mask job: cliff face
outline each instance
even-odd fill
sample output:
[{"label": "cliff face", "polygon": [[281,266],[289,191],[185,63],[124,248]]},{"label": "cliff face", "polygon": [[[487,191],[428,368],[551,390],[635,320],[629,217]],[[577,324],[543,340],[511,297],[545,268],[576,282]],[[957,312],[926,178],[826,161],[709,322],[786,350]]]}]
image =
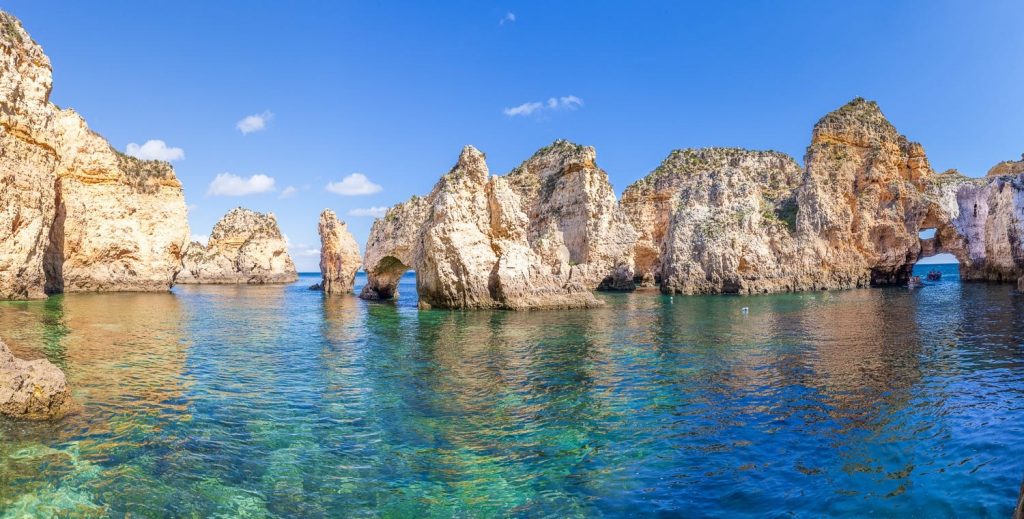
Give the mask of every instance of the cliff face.
[{"label": "cliff face", "polygon": [[906,283],[922,249],[918,231],[940,220],[926,187],[932,173],[922,147],[899,134],[873,102],[857,99],[822,118],[815,126],[802,174],[793,160],[779,153],[716,149],[675,151],[654,173],[629,188],[623,198],[623,207],[641,234],[633,253],[640,278],[660,277],[661,290],[671,293],[756,293],[857,287]]},{"label": "cliff face", "polygon": [[176,279],[177,284],[245,284],[288,283],[296,281],[298,277],[294,264],[287,250],[286,244],[273,214],[263,214],[239,207],[231,210],[215,225],[206,246],[198,242],[191,242],[184,253],[180,271]]},{"label": "cliff face", "polygon": [[135,159],[117,153],[102,137],[90,130],[80,116],[70,110],[62,110],[49,102],[53,74],[49,60],[15,18],[0,11],[0,298],[33,298],[64,291],[169,290],[189,231],[182,188],[169,164]]},{"label": "cliff face", "polygon": [[[655,213],[652,223],[668,219],[665,231],[650,226],[642,233],[649,237],[664,233],[663,249],[657,261],[662,286],[681,293],[752,293],[781,290],[792,282],[790,267],[798,251],[793,235],[795,228],[795,190],[801,178],[800,168],[793,159],[781,153],[712,148],[711,149],[674,151],[654,174],[673,178],[672,182],[660,181],[675,188],[669,199],[676,200],[675,206],[669,215]],[[646,255],[652,242],[640,244],[639,255]],[[654,178],[649,182],[656,186],[660,179]]]},{"label": "cliff face", "polygon": [[321,251],[320,268],[322,276],[321,289],[326,293],[346,293],[352,291],[355,276],[362,262],[357,242],[348,230],[347,225],[339,220],[334,212],[329,209],[325,209],[320,216],[318,229],[321,242]]},{"label": "cliff face", "polygon": [[922,241],[926,249],[935,253],[947,252],[955,255],[959,261],[961,279],[1006,282],[1011,282],[1024,275],[1024,175],[989,176],[982,179],[967,178],[953,171],[935,177],[929,188],[929,192],[936,205],[934,226],[937,230],[934,238]]},{"label": "cliff face", "polygon": [[619,208],[614,191],[605,172],[597,166],[595,149],[560,140],[541,150],[504,177],[510,188],[519,196],[528,221],[527,230],[528,242],[555,274],[564,275],[590,289],[629,290],[634,289],[632,248],[637,238],[636,230]]},{"label": "cliff face", "polygon": [[57,418],[67,413],[71,405],[71,395],[66,383],[65,375],[55,366],[45,359],[26,361],[14,357],[6,345],[0,340],[0,414],[15,418],[34,420],[42,419]]},{"label": "cliff face", "polygon": [[397,296],[397,283],[402,273],[411,267],[417,271],[417,287],[421,307],[460,308],[499,308],[514,309],[582,307],[600,304],[581,282],[572,279],[572,269],[558,273],[531,245],[529,238],[530,220],[524,210],[530,206],[512,186],[511,178],[490,177],[483,153],[466,146],[454,168],[441,178],[427,198],[416,197],[389,210],[385,216],[374,223],[367,246],[364,264],[367,268],[368,282],[360,296],[369,299],[385,299]]}]

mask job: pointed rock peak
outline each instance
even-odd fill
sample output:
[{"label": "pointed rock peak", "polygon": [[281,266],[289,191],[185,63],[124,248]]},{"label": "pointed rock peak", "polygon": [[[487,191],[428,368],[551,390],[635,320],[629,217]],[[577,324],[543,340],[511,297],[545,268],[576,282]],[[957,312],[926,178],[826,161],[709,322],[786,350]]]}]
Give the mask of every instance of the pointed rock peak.
[{"label": "pointed rock peak", "polygon": [[893,125],[888,121],[876,102],[857,97],[844,105],[821,118],[816,124],[813,131],[813,140],[836,140],[855,145],[866,147],[884,140],[896,140],[901,137]]},{"label": "pointed rock peak", "polygon": [[1010,175],[1018,175],[1024,173],[1024,155],[1022,153],[1021,160],[1015,161],[1002,161],[991,168],[988,172],[986,176],[991,177]]},{"label": "pointed rock peak", "polygon": [[486,162],[486,155],[473,146],[467,145],[462,150],[457,162],[449,172],[442,178],[440,182],[444,182],[446,178],[461,178],[464,176],[469,176],[480,182],[485,182],[489,175],[489,171]]}]

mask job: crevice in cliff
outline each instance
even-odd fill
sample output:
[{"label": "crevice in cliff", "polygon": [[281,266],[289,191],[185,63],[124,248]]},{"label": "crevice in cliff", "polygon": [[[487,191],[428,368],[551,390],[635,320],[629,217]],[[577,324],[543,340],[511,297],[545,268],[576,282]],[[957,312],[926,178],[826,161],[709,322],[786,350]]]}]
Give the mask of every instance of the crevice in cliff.
[{"label": "crevice in cliff", "polygon": [[58,294],[64,291],[63,265],[65,257],[64,250],[64,225],[66,217],[66,209],[62,196],[61,181],[58,177],[55,181],[55,210],[54,219],[50,229],[49,237],[43,258],[43,267],[45,279],[44,290],[46,294]]}]

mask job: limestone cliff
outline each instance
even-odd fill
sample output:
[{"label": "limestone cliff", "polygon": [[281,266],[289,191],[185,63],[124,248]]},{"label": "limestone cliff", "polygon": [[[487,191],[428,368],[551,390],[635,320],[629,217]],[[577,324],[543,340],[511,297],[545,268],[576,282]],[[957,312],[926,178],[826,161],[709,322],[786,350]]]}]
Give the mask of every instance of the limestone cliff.
[{"label": "limestone cliff", "polygon": [[1024,175],[1004,175],[975,179],[962,176],[955,172],[948,172],[934,177],[929,186],[929,193],[935,203],[934,216],[928,226],[936,229],[935,237],[922,242],[924,249],[933,254],[944,252],[954,254],[960,263],[960,279],[1005,282],[1013,282],[1024,274]]},{"label": "limestone cliff", "polygon": [[386,215],[374,223],[366,249],[364,264],[367,270],[368,282],[360,296],[369,299],[385,299],[397,296],[397,284],[402,273],[411,267],[417,271],[417,288],[421,307],[457,308],[493,308],[516,309],[584,307],[600,304],[581,282],[572,278],[574,270],[555,271],[552,264],[532,247],[529,238],[530,219],[526,211],[532,203],[524,200],[509,177],[490,177],[484,155],[473,147],[465,147],[456,165],[441,178],[426,198],[415,197],[390,209]]},{"label": "limestone cliff", "polygon": [[510,188],[518,194],[528,221],[527,236],[531,246],[555,275],[564,275],[590,289],[633,290],[633,245],[638,237],[636,231],[619,208],[606,172],[597,166],[595,148],[577,145],[564,140],[559,140],[542,149],[505,176]]},{"label": "limestone cliff", "polygon": [[327,294],[352,292],[355,276],[362,262],[357,242],[348,230],[347,225],[339,220],[334,212],[328,208],[321,213],[318,228],[321,244],[320,268],[322,276],[321,289]]},{"label": "limestone cliff", "polygon": [[49,101],[53,75],[49,59],[12,16],[0,11],[0,298],[33,298],[64,291],[169,290],[189,231],[182,188],[169,164],[137,160],[117,152],[72,110],[62,110]]},{"label": "limestone cliff", "polygon": [[[669,216],[665,230],[647,228],[644,234],[648,236],[664,233],[663,249],[657,262],[662,285],[680,293],[753,293],[779,290],[792,283],[790,265],[797,253],[793,232],[795,227],[795,190],[801,179],[801,169],[791,157],[775,152],[712,148],[699,150],[683,150],[675,152],[656,171],[656,175],[674,177],[676,206]],[[659,178],[653,178],[650,184],[659,184]],[[655,215],[657,220],[664,219],[665,215]]]},{"label": "limestone cliff", "polygon": [[662,291],[673,293],[755,293],[842,288],[905,283],[921,251],[919,231],[934,216],[934,205],[926,190],[931,171],[922,147],[899,134],[874,103],[858,98],[822,118],[815,126],[802,174],[793,160],[779,153],[716,149],[675,151],[656,171],[630,188],[623,197],[623,208],[641,234],[633,253],[640,278],[659,278]]},{"label": "limestone cliff", "polygon": [[4,343],[0,340],[0,415],[31,420],[57,418],[67,413],[71,405],[71,396],[63,372],[47,360],[43,359],[32,361],[27,361],[16,358]]},{"label": "limestone cliff", "polygon": [[297,272],[275,218],[273,214],[263,214],[239,207],[228,212],[214,227],[207,246],[195,241],[189,244],[183,255],[181,269],[176,279],[177,284],[250,284],[289,283],[297,280]]}]

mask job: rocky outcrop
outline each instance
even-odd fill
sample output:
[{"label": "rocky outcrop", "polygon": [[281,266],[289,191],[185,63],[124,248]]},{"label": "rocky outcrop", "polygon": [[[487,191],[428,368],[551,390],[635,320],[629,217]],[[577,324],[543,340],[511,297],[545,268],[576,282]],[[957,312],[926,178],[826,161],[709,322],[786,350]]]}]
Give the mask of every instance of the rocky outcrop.
[{"label": "rocky outcrop", "polygon": [[639,276],[648,278],[660,276],[661,290],[671,293],[756,293],[844,288],[905,283],[922,249],[918,232],[935,215],[926,188],[931,172],[922,147],[899,134],[874,103],[858,98],[822,118],[815,126],[802,175],[793,160],[779,153],[719,149],[675,151],[655,172],[633,186],[623,196],[623,208],[641,234],[633,253]]},{"label": "rocky outcrop", "polygon": [[[795,211],[794,190],[801,179],[800,166],[789,156],[776,152],[752,151],[735,148],[706,148],[673,151],[651,174],[627,187],[622,198],[622,210],[638,233],[633,252],[637,282],[643,285],[661,284],[663,272],[676,277],[675,284],[692,285],[695,291],[712,291],[715,286],[729,290],[739,276],[779,277],[777,258],[793,254],[792,232],[795,228]],[[723,264],[727,278],[717,279],[723,272],[706,272],[704,265]],[[726,258],[718,256],[724,243],[737,249]]]},{"label": "rocky outcrop", "polygon": [[16,358],[4,343],[0,340],[0,414],[14,418],[35,420],[57,418],[67,413],[71,405],[71,397],[64,374],[61,370],[45,359],[27,361]]},{"label": "rocky outcrop", "polygon": [[273,214],[264,214],[239,207],[228,212],[214,227],[207,245],[197,242],[190,243],[183,255],[181,269],[176,279],[177,284],[249,284],[290,283],[298,279],[294,264],[288,252],[286,243]]},{"label": "rocky outcrop", "polygon": [[792,283],[790,265],[798,253],[795,238],[795,190],[801,179],[800,168],[793,159],[781,153],[712,148],[713,149],[675,151],[662,165],[659,173],[676,177],[676,206],[668,220],[663,250],[658,261],[662,286],[679,293],[755,293],[779,290]]},{"label": "rocky outcrop", "polygon": [[928,226],[936,228],[936,237],[922,241],[926,248],[935,253],[947,252],[955,255],[960,263],[960,275],[962,280],[1013,282],[1024,274],[1024,175],[1002,175],[976,179],[965,177],[954,171],[935,176],[929,187],[929,193],[935,204],[933,221]]},{"label": "rocky outcrop", "polygon": [[352,291],[356,274],[362,262],[357,242],[348,230],[347,225],[338,219],[333,210],[326,209],[321,213],[318,228],[321,244],[320,268],[322,277],[322,281],[319,288],[328,294],[335,293],[347,293]]},{"label": "rocky outcrop", "polygon": [[36,298],[48,293],[82,291],[166,290],[170,287],[189,233],[182,187],[168,163],[138,160],[118,153],[72,110],[62,110],[49,101],[53,75],[49,60],[14,17],[0,11],[0,298]]},{"label": "rocky outcrop", "polygon": [[566,276],[590,289],[629,290],[634,289],[632,248],[637,239],[636,231],[619,208],[614,191],[605,172],[597,166],[595,148],[577,145],[564,140],[559,140],[539,151],[505,176],[508,186],[518,195],[527,219],[527,240],[554,274]]},{"label": "rocky outcrop", "polygon": [[991,168],[987,173],[986,177],[1010,176],[1014,176],[1024,174],[1024,154],[1021,155],[1021,160],[1015,161],[1002,161]]},{"label": "rocky outcrop", "polygon": [[[556,234],[541,233],[532,243],[529,210],[553,199],[537,193],[525,183],[542,175],[538,170],[515,173],[524,177],[490,177],[484,155],[473,147],[465,147],[453,169],[441,178],[427,197],[415,197],[390,209],[386,215],[374,223],[363,260],[369,279],[360,296],[367,299],[387,299],[397,296],[397,286],[402,273],[411,268],[416,270],[420,307],[517,309],[588,307],[600,304],[582,280],[594,281],[597,275],[586,277],[566,261],[564,270],[556,269],[567,255],[549,254],[537,247],[567,245],[563,234],[555,244],[547,242]],[[547,175],[557,175],[551,183],[558,185],[558,164]],[[557,220],[550,220],[548,225],[558,225]]]}]

